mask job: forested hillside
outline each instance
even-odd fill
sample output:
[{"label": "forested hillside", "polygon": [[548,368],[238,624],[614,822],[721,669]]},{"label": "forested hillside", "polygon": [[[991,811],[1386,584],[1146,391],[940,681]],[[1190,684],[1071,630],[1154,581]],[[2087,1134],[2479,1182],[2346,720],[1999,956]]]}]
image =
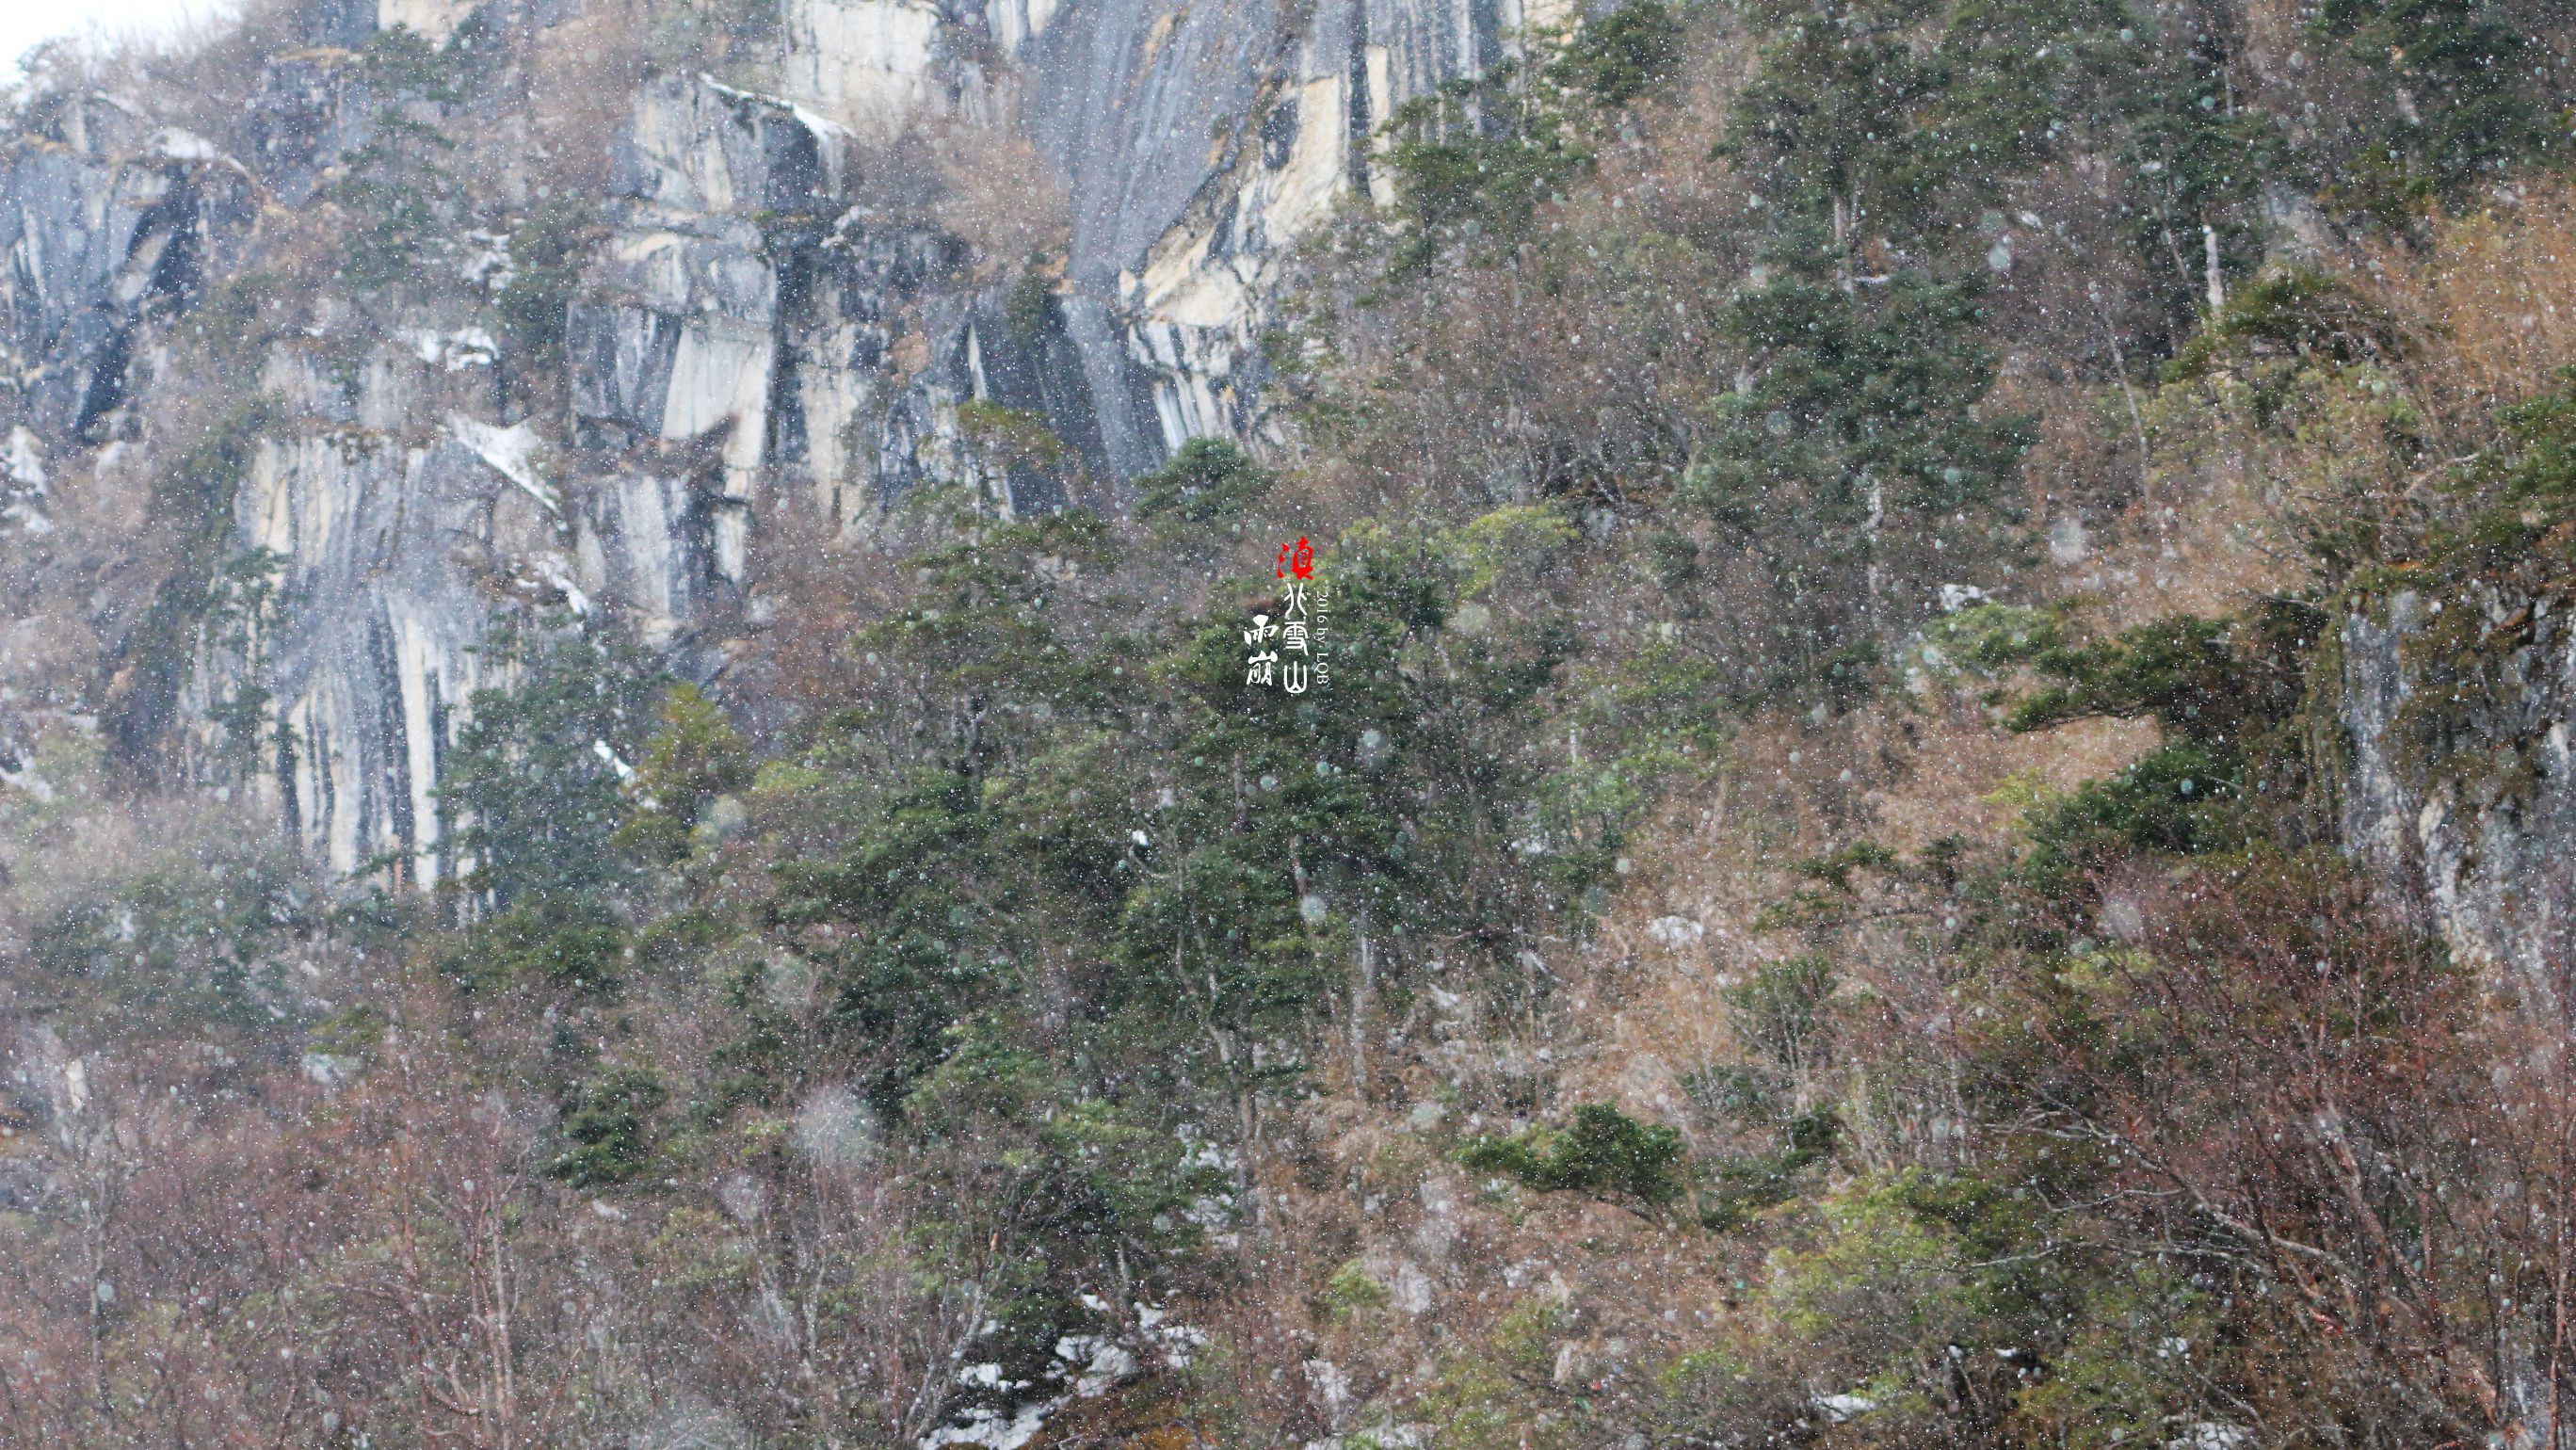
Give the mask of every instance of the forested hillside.
[{"label": "forested hillside", "polygon": [[0,155],[0,1244],[0,1444],[97,1446],[1180,1447],[2381,1447],[2564,1450],[2576,1405],[2576,754],[2576,26],[2539,0],[1635,0],[1587,11],[1370,0],[912,4],[897,0],[274,0],[185,45],[38,55]]}]

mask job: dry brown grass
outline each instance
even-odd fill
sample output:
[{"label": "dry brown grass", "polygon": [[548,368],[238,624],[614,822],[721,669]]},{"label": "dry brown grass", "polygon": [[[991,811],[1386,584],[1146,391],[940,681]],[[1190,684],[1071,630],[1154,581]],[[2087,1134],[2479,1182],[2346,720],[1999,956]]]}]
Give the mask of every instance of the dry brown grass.
[{"label": "dry brown grass", "polygon": [[1061,253],[1070,235],[1070,203],[1055,172],[1025,138],[982,127],[951,123],[927,129],[922,148],[942,187],[933,209],[935,220],[973,246],[978,261],[990,268],[1009,270],[1036,256]]},{"label": "dry brown grass", "polygon": [[2576,363],[2576,193],[2556,180],[2533,181],[2518,202],[2441,222],[2432,246],[2417,257],[2383,249],[2348,271],[2348,280],[2392,316],[2415,345],[2411,382],[2450,419],[2472,429],[2492,408],[2512,404],[2551,386],[2560,370]]},{"label": "dry brown grass", "polygon": [[2309,578],[2310,567],[2283,513],[2285,486],[2298,483],[2290,463],[2248,437],[2214,431],[2183,444],[2187,457],[2159,459],[2156,492],[2123,510],[2096,554],[2067,571],[2065,585],[2101,601],[2100,622],[2118,629],[2178,614],[2221,616],[2240,611],[2257,596],[2291,590]]},{"label": "dry brown grass", "polygon": [[2254,404],[2247,382],[2228,373],[2138,393],[2142,430],[2116,394],[2064,387],[2033,394],[2047,418],[2029,470],[2043,510],[2082,509],[2093,544],[2089,556],[2064,567],[2053,587],[2098,601],[2100,622],[2115,628],[2180,613],[2214,616],[2236,612],[2257,595],[2293,590],[2319,577],[2309,544],[2370,519],[2388,548],[2403,551],[2441,504],[2438,485],[2449,468],[2497,442],[2496,412],[2552,387],[2576,358],[2576,196],[2563,184],[2542,181],[2516,201],[2437,223],[2421,248],[2383,246],[2328,264],[2332,273],[2387,319],[2400,343],[2380,375],[2324,378],[2271,417]]},{"label": "dry brown grass", "polygon": [[1607,1101],[1641,1117],[1686,1124],[1693,1113],[1680,1081],[1692,1071],[1747,1060],[1719,994],[1761,967],[1802,949],[1795,934],[1759,929],[1762,910],[1799,886],[1790,864],[1862,838],[1911,856],[1947,835],[1992,842],[2009,836],[2027,802],[2115,772],[2155,745],[2158,733],[2150,723],[2096,719],[2029,736],[2003,732],[1973,703],[1956,699],[1928,710],[1856,718],[1844,727],[1818,732],[1777,720],[1748,729],[1736,740],[1729,768],[1701,789],[1678,794],[1639,835],[1633,878],[1587,950],[1565,1001],[1565,1064],[1554,1095],[1560,1102]]},{"label": "dry brown grass", "polygon": [[646,58],[649,7],[644,0],[594,0],[555,25],[532,31],[527,64],[529,119],[534,145],[526,159],[538,183],[571,195],[597,194],[606,177],[613,138],[625,119]]}]

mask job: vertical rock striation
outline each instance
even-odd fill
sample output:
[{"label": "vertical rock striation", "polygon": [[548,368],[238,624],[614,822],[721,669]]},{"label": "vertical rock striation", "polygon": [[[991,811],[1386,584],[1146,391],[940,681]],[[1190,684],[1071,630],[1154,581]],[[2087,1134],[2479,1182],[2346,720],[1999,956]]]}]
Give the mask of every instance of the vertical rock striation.
[{"label": "vertical rock striation", "polygon": [[[182,402],[217,390],[253,396],[235,476],[212,481],[218,525],[147,569],[154,603],[102,623],[90,693],[124,691],[136,739],[206,782],[250,791],[331,868],[430,884],[455,871],[436,788],[475,689],[501,682],[478,648],[498,620],[612,615],[690,669],[773,612],[759,571],[768,534],[856,540],[902,495],[925,486],[967,486],[1005,514],[1055,508],[1091,486],[1099,503],[1196,434],[1264,438],[1259,340],[1300,241],[1383,187],[1369,160],[1382,121],[1403,102],[1509,55],[1523,26],[1561,19],[1511,0],[1218,0],[788,1],[751,85],[665,68],[628,96],[561,315],[563,408],[532,413],[508,380],[535,364],[503,307],[513,229],[546,191],[509,138],[527,136],[522,66],[545,28],[592,18],[573,0],[316,0],[304,18],[314,47],[270,58],[226,151],[102,94],[38,96],[0,162],[0,342],[13,385],[0,411],[14,462],[8,513],[23,536],[45,527],[46,490],[124,488],[166,512]],[[422,245],[389,291],[307,296],[312,324],[258,344],[219,380],[156,373],[160,328],[280,246],[300,221],[349,208],[349,178],[431,131],[479,160],[447,163],[479,225]],[[971,173],[985,151],[1036,155],[1062,191],[1068,228],[1049,259],[1001,254],[918,197],[927,153]],[[1040,424],[1079,466],[1036,466],[987,435]],[[183,653],[159,696],[139,656]],[[479,68],[476,86],[419,78],[422,65]]]}]

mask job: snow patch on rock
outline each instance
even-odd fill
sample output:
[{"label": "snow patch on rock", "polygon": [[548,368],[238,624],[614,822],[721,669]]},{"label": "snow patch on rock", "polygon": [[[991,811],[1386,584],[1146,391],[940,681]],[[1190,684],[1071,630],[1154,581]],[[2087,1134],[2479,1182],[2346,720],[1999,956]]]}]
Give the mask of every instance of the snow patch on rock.
[{"label": "snow patch on rock", "polygon": [[1648,936],[1664,946],[1677,949],[1699,943],[1705,938],[1705,927],[1700,921],[1676,915],[1655,918],[1648,925]]},{"label": "snow patch on rock", "polygon": [[1877,1409],[1877,1401],[1856,1394],[1845,1393],[1818,1397],[1814,1403],[1828,1418],[1831,1423],[1839,1424]]},{"label": "snow patch on rock", "polygon": [[990,1450],[1018,1450],[1034,1438],[1059,1401],[1020,1406],[1011,1416],[987,1407],[973,1407],[959,1413],[962,1423],[940,1427],[921,1439],[922,1450],[932,1450],[945,1445],[968,1445],[986,1447]]},{"label": "snow patch on rock", "polygon": [[407,329],[400,336],[423,363],[452,372],[475,366],[491,366],[496,360],[500,349],[497,340],[486,329],[469,326],[450,333],[442,333],[432,329]]},{"label": "snow patch on rock", "polygon": [[174,127],[161,130],[152,140],[153,153],[163,159],[193,162],[213,162],[227,159],[211,141],[184,129]]},{"label": "snow patch on rock", "polygon": [[544,444],[536,430],[525,422],[502,428],[452,413],[446,419],[449,434],[472,451],[489,467],[529,494],[553,516],[562,517],[561,497],[545,477]]}]

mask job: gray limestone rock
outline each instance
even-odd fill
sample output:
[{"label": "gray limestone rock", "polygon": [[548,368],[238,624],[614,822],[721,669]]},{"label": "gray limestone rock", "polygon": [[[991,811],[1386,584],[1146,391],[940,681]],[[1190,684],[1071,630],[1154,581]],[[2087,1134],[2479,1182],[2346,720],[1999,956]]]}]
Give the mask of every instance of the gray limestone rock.
[{"label": "gray limestone rock", "polygon": [[[2545,602],[2501,597],[2488,601],[2489,624],[2524,631],[2477,661],[2500,678],[2473,682],[2425,677],[2426,663],[2406,648],[2428,626],[2427,600],[2402,591],[2343,621],[2340,716],[2350,757],[2342,792],[2342,835],[2385,879],[2418,883],[2455,957],[2512,985],[2552,1022],[2567,1003],[2576,953],[2576,756],[2571,756],[2570,729],[2576,722],[2576,644]],[[2407,718],[2407,706],[2432,691],[2440,729]]]},{"label": "gray limestone rock", "polygon": [[[1374,131],[1403,100],[1498,62],[1534,15],[1511,0],[1223,0],[993,0],[936,8],[910,0],[786,0],[768,94],[682,70],[654,73],[627,98],[562,323],[562,416],[512,413],[520,336],[496,306],[516,265],[508,241],[543,194],[511,151],[519,46],[583,9],[569,0],[466,6],[447,0],[334,0],[305,7],[309,48],[270,59],[225,153],[124,101],[90,93],[39,97],[0,156],[0,365],[16,380],[0,429],[58,492],[86,475],[148,481],[181,443],[155,431],[199,380],[166,374],[161,329],[321,209],[352,204],[338,182],[400,132],[451,132],[484,167],[459,173],[455,236],[430,238],[390,291],[304,297],[312,325],[240,360],[226,388],[268,400],[216,553],[161,585],[161,614],[189,609],[206,571],[250,558],[273,563],[276,606],[249,652],[201,619],[181,678],[128,735],[202,774],[222,743],[225,702],[264,697],[275,727],[250,786],[329,866],[428,884],[456,868],[442,844],[435,791],[474,690],[499,681],[476,648],[500,619],[611,617],[685,661],[763,616],[760,532],[785,529],[859,542],[907,492],[967,488],[1007,515],[1119,501],[1119,488],[1196,434],[1266,438],[1259,341],[1299,243],[1374,191]],[[1035,151],[1063,187],[1071,230],[1052,261],[985,254],[920,185],[918,136],[932,129],[969,158],[977,145]],[[471,46],[476,84],[432,97],[368,58],[395,23],[437,46]],[[1041,423],[1074,462],[1036,462],[993,439]],[[130,612],[107,616],[99,678],[120,670]],[[51,504],[13,484],[11,518]],[[112,471],[97,449],[128,438]]]}]

